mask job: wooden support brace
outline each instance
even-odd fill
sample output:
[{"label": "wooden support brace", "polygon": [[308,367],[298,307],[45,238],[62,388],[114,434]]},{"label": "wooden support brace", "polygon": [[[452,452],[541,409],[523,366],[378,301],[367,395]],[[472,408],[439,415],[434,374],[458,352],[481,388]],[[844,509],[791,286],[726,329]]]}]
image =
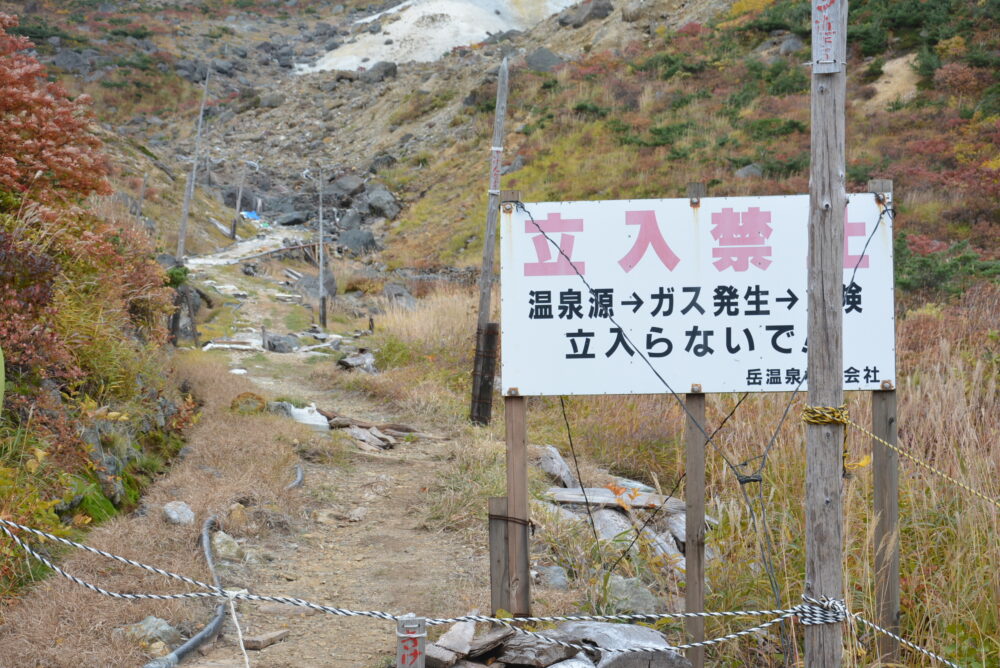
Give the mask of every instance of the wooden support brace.
[{"label": "wooden support brace", "polygon": [[507,497],[490,497],[488,501],[489,525],[489,547],[491,598],[491,615],[496,616],[499,611],[509,611],[511,607],[510,598],[510,582],[507,543],[508,539],[507,528]]}]

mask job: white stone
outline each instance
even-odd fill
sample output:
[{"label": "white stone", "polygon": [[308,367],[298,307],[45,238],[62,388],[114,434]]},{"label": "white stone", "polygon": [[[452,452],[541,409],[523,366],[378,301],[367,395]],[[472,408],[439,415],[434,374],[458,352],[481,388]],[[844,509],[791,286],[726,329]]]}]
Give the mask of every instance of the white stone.
[{"label": "white stone", "polygon": [[171,501],[163,505],[162,512],[165,520],[171,524],[180,525],[190,525],[194,523],[195,519],[195,514],[188,504],[182,501]]}]

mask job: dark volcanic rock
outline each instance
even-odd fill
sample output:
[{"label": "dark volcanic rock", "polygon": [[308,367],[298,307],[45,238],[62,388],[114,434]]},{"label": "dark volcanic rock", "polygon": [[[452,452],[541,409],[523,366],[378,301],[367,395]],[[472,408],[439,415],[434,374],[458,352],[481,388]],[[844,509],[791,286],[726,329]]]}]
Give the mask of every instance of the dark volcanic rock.
[{"label": "dark volcanic rock", "polygon": [[369,167],[369,172],[376,173],[381,170],[392,166],[396,164],[397,160],[395,157],[387,153],[379,153],[373,158]]},{"label": "dark volcanic rock", "polygon": [[265,349],[273,352],[282,353],[290,353],[295,351],[300,345],[298,338],[292,335],[283,335],[266,333],[263,341]]},{"label": "dark volcanic rock", "polygon": [[401,211],[401,207],[397,199],[383,186],[377,186],[367,192],[367,200],[370,209],[375,213],[391,220],[395,218]]},{"label": "dark volcanic rock", "polygon": [[362,192],[365,188],[365,183],[363,179],[353,174],[347,174],[336,179],[330,185],[330,191],[336,196],[344,200],[348,199]]},{"label": "dark volcanic rock", "polygon": [[526,63],[529,68],[536,71],[550,72],[565,62],[561,57],[544,47],[540,47],[526,56]]},{"label": "dark volcanic rock", "polygon": [[562,26],[571,26],[578,29],[588,22],[592,20],[605,18],[611,14],[614,8],[610,0],[586,0],[586,1],[564,11],[558,18],[558,23]]},{"label": "dark volcanic rock", "polygon": [[377,245],[373,234],[370,230],[364,229],[357,229],[353,230],[346,230],[340,235],[339,244],[345,249],[355,254],[363,254],[377,249]]},{"label": "dark volcanic rock", "polygon": [[366,70],[360,73],[359,78],[362,82],[369,83],[373,83],[380,82],[388,78],[395,78],[397,75],[397,65],[393,62],[383,61],[379,61]]},{"label": "dark volcanic rock", "polygon": [[287,226],[305,223],[309,217],[307,213],[303,211],[294,211],[282,215],[275,219],[275,223],[278,225]]}]

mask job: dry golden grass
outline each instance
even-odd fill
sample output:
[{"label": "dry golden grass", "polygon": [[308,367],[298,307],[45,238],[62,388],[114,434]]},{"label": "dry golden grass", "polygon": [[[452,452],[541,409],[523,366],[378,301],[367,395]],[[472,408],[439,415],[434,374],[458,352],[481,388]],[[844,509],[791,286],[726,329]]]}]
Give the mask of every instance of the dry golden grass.
[{"label": "dry golden grass", "polygon": [[[1000,308],[1000,287],[980,284],[955,303],[924,307],[897,320],[900,446],[994,499],[1000,496],[1000,436],[995,415],[1000,403],[1000,347],[995,316]],[[994,575],[1000,556],[996,508],[904,460],[900,466],[903,632],[905,637],[964,665],[996,666],[1000,660],[1000,581]],[[455,350],[471,351],[472,293],[430,301],[415,312],[395,312],[385,320],[378,344],[387,345],[392,363],[383,375],[359,381],[359,387],[466,431],[452,455],[454,463],[434,487],[437,501],[429,512],[430,523],[481,531],[486,497],[502,493],[504,477],[502,403],[495,403],[493,425],[485,430],[464,426],[471,356]],[[790,394],[749,396],[710,448],[707,463],[708,513],[721,521],[708,540],[718,559],[709,566],[708,610],[772,608],[776,603],[761,564],[760,545],[738,483],[719,452],[737,464],[747,461],[750,471],[777,427]],[[574,397],[567,402],[578,454],[614,472],[658,484],[668,492],[684,469],[683,413],[672,396]],[[795,605],[802,591],[804,571],[804,431],[799,419],[805,396],[796,397],[763,473],[763,486],[748,485],[757,515],[765,507],[777,584],[783,605]],[[874,621],[873,526],[871,468],[862,466],[845,484],[845,597],[851,609]],[[776,633],[753,643],[731,642],[710,651],[712,665],[781,665]],[[559,403],[553,398],[532,398],[529,403],[529,438],[532,443],[553,443],[568,451]],[[657,585],[668,600],[677,593],[675,581],[642,557],[627,567]],[[873,636],[850,637],[845,665],[871,666]],[[738,401],[734,395],[711,395],[708,401],[708,428],[713,430]],[[863,427],[869,424],[870,402],[866,393],[849,394],[850,415]],[[849,429],[849,462],[860,462],[872,447],[867,436]],[[585,586],[575,604],[591,609],[602,604],[599,593]],[[556,533],[551,541],[585,554],[587,548]],[[709,637],[742,626],[713,621],[708,624]],[[903,653],[904,665],[930,665],[911,653]],[[589,484],[596,477],[589,463],[583,477]],[[547,483],[535,479],[536,491]]]},{"label": "dry golden grass", "polygon": [[[86,538],[88,545],[205,581],[210,580],[198,545],[201,523],[214,513],[224,517],[229,506],[238,499],[251,504],[250,517],[274,516],[298,512],[299,492],[285,490],[295,458],[289,443],[294,438],[308,439],[311,432],[297,429],[274,415],[244,416],[229,412],[229,402],[235,394],[256,389],[247,379],[229,374],[223,363],[205,354],[194,353],[177,357],[176,374],[179,380],[189,380],[196,396],[205,400],[201,419],[186,433],[190,454],[173,466],[169,478],[151,485],[142,503],[147,512],[120,516],[93,530]],[[149,658],[134,644],[114,634],[114,629],[156,614],[187,631],[196,631],[209,617],[214,606],[212,602],[119,601],[92,593],[58,576],[50,576],[2,610],[3,632],[0,644],[0,666],[108,666],[139,665]],[[66,554],[60,565],[72,574],[112,591],[155,593],[188,592],[187,586],[76,550]],[[172,500],[185,500],[196,513],[196,524],[189,527],[172,526],[160,518],[160,506]],[[225,527],[238,536],[263,529],[260,521],[241,527]]]}]

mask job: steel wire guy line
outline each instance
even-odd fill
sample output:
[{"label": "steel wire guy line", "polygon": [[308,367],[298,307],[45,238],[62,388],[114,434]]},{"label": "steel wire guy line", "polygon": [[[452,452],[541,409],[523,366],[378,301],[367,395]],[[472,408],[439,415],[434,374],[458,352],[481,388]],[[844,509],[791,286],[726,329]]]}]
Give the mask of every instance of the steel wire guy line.
[{"label": "steel wire guy line", "polygon": [[[721,447],[715,441],[713,437],[716,434],[709,435],[704,426],[693,415],[684,402],[641,350],[631,339],[623,327],[609,314],[609,321],[622,331],[622,335],[625,340],[677,402],[691,422],[702,435],[707,444],[711,444],[740,482],[741,489],[746,482],[759,481],[750,479],[742,474],[737,465],[732,462]],[[593,294],[593,288],[562,249],[536,222],[531,212],[520,200],[514,203],[517,209],[527,214],[532,223],[538,231],[558,252],[568,262],[589,292]],[[777,604],[782,604],[771,557],[773,552],[773,545],[765,557],[762,546],[762,555],[766,572]],[[760,531],[757,525],[755,512],[744,491],[748,509],[754,519],[753,524],[759,540]],[[787,407],[769,446],[773,443],[788,413]],[[753,476],[758,476],[761,466]]]}]

